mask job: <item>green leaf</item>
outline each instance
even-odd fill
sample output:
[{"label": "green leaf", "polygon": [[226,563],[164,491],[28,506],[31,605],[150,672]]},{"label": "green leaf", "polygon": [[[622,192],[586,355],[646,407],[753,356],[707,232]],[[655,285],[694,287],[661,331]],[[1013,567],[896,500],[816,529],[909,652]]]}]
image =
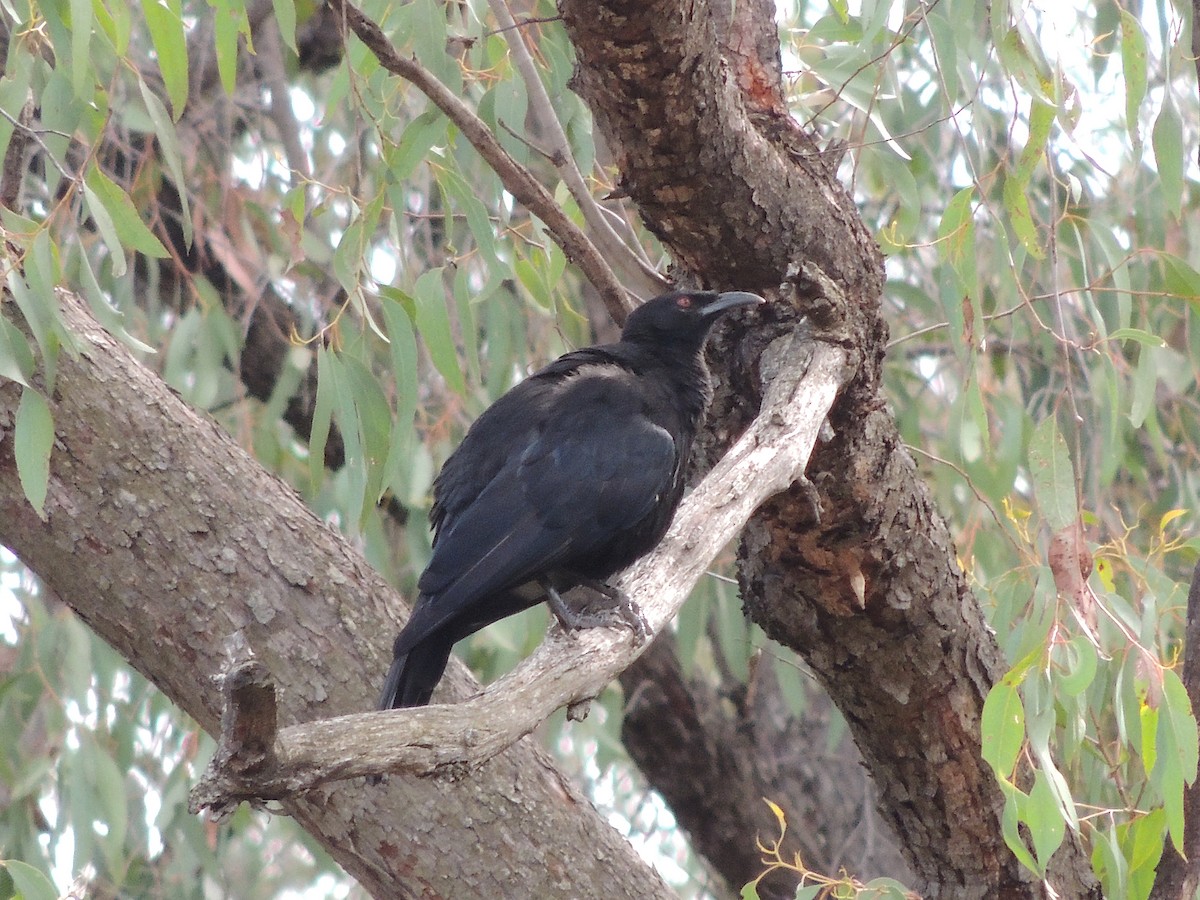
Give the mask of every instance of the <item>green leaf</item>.
[{"label": "green leaf", "polygon": [[[57,301],[52,291],[37,293],[16,270],[9,272],[7,286],[33,336],[39,351],[48,389],[52,390],[57,368],[57,358],[63,334],[63,327],[58,317]],[[40,269],[35,256],[31,254],[27,271]]]},{"label": "green leaf", "polygon": [[413,469],[413,446],[416,440],[414,421],[418,403],[418,348],[410,317],[400,302],[392,299],[396,293],[395,289],[385,286],[381,291],[383,302],[382,308],[392,360],[392,373],[395,385],[395,413],[392,431],[388,440],[388,455],[383,468],[382,482],[385,489],[391,489],[402,497],[407,496],[406,486]]},{"label": "green leaf", "polygon": [[1017,686],[1007,676],[992,688],[985,701],[981,722],[982,756],[1002,778],[1012,772],[1025,738],[1025,714]]},{"label": "green leaf", "polygon": [[1159,711],[1151,706],[1143,699],[1139,705],[1139,714],[1141,741],[1141,753],[1144,770],[1147,776],[1152,774],[1157,762],[1157,743]]},{"label": "green leaf", "polygon": [[1135,428],[1141,428],[1149,414],[1155,409],[1156,393],[1159,376],[1159,362],[1160,356],[1152,346],[1141,346],[1137,364],[1133,374],[1129,416],[1130,424]]},{"label": "green leaf", "polygon": [[1180,219],[1184,192],[1184,154],[1182,121],[1169,88],[1164,93],[1163,104],[1152,130],[1152,142],[1156,165],[1162,185],[1162,196],[1167,209],[1176,220]]},{"label": "green leaf", "polygon": [[1115,899],[1126,896],[1126,887],[1128,883],[1128,863],[1119,842],[1118,829],[1110,827],[1093,841],[1093,867],[1101,876],[1104,889],[1104,896]]},{"label": "green leaf", "polygon": [[1200,763],[1200,734],[1197,727],[1197,721],[1191,708],[1187,691],[1175,669],[1164,669],[1163,700],[1160,709],[1163,714],[1160,724],[1162,731],[1159,744],[1162,748],[1178,755],[1184,779],[1189,784],[1194,783]]},{"label": "green leaf", "polygon": [[367,482],[367,464],[362,439],[362,426],[351,379],[346,370],[345,360],[341,355],[330,354],[327,359],[333,392],[333,416],[338,425],[345,452],[345,463],[339,475],[345,482],[343,502],[347,512],[347,524],[351,533],[356,533],[361,523],[366,500]]},{"label": "green leaf", "polygon": [[1029,830],[1036,855],[1043,871],[1051,856],[1063,842],[1066,831],[1065,823],[1060,810],[1059,801],[1046,773],[1038,768],[1027,806]]},{"label": "green leaf", "polygon": [[1200,274],[1184,260],[1169,253],[1161,252],[1158,256],[1163,266],[1164,287],[1169,292],[1192,303],[1194,308],[1200,304]]},{"label": "green leaf", "polygon": [[98,803],[105,813],[105,821],[108,831],[100,840],[111,871],[118,871],[123,858],[129,822],[129,806],[124,774],[111,755],[96,742],[88,751],[93,765],[93,780]]},{"label": "green leaf", "polygon": [[1108,336],[1108,340],[1112,341],[1121,340],[1131,340],[1143,346],[1158,348],[1167,346],[1165,341],[1161,336],[1136,328],[1125,327],[1114,330]]},{"label": "green leaf", "polygon": [[116,2],[106,6],[99,3],[95,8],[97,19],[101,24],[112,43],[117,56],[123,57],[127,55],[133,24],[131,11],[127,3]]},{"label": "green leaf", "polygon": [[554,310],[554,304],[552,289],[542,276],[538,269],[527,256],[522,255],[513,265],[513,271],[522,287],[526,289],[535,302],[545,310]]},{"label": "green leaf", "polygon": [[940,222],[937,234],[939,249],[944,260],[949,263],[958,277],[960,290],[964,294],[972,295],[977,293],[977,281],[975,235],[972,201],[974,197],[974,187],[968,187],[959,191],[948,204]]},{"label": "green leaf", "polygon": [[[161,153],[161,158],[177,188],[181,188],[188,183],[183,179],[182,158],[178,137],[178,130],[174,127],[166,108],[157,95],[149,87],[140,76],[138,80],[139,91],[154,129]],[[190,247],[193,239],[193,226],[189,200],[190,190],[178,189],[177,194],[180,200],[181,208],[179,219],[186,245]]]},{"label": "green leaf", "polygon": [[[451,289],[459,334],[466,336],[479,335],[479,331],[476,319],[476,312],[480,305],[486,302],[488,295],[487,287],[481,292],[477,286],[477,281],[472,272],[462,265],[454,268]],[[463,340],[461,347],[462,356],[465,360],[465,374],[469,382],[474,384],[482,382],[480,359],[480,340]],[[492,267],[492,271],[503,270],[504,266]]]},{"label": "green leaf", "polygon": [[[704,634],[709,617],[709,608],[711,604],[711,592],[695,591],[692,597],[682,607],[676,617],[674,639],[677,656],[686,675],[692,676],[700,641]],[[789,696],[785,687],[781,683],[780,690],[785,697]],[[782,664],[776,668],[785,668]]]},{"label": "green leaf", "polygon": [[1041,247],[1037,229],[1030,211],[1024,187],[1018,179],[1011,177],[1005,180],[1002,193],[1004,205],[1014,232],[1025,250],[1036,259],[1043,259],[1045,254]]},{"label": "green leaf", "polygon": [[14,454],[20,481],[27,498],[41,518],[43,514],[48,486],[50,457],[54,439],[53,417],[45,398],[36,390],[26,387],[22,392],[14,422]]},{"label": "green leaf", "polygon": [[1029,118],[1029,136],[1015,169],[1005,180],[1002,192],[1003,200],[1015,233],[1024,248],[1036,259],[1043,259],[1045,255],[1029,207],[1026,192],[1032,175],[1045,153],[1045,147],[1054,119],[1055,107],[1034,98],[1031,102]]},{"label": "green leaf", "polygon": [[1184,778],[1177,756],[1165,754],[1159,757],[1160,765],[1156,774],[1156,780],[1163,796],[1163,807],[1171,840],[1178,852],[1182,855],[1184,851],[1185,818],[1184,803]]},{"label": "green leaf", "polygon": [[486,208],[460,174],[447,168],[440,168],[437,173],[437,182],[446,197],[447,223],[447,234],[453,234],[453,212],[458,211],[465,215],[469,229],[476,245],[490,265],[495,266],[501,265],[495,247],[495,238],[496,226],[491,220]]},{"label": "green leaf", "polygon": [[1122,7],[1120,16],[1121,48],[1121,55],[1126,92],[1126,125],[1135,149],[1140,153],[1141,143],[1140,129],[1138,124],[1140,108],[1146,94],[1147,82],[1147,53],[1145,37],[1142,27],[1137,17]]},{"label": "green leaf", "polygon": [[863,889],[859,894],[859,900],[905,900],[911,894],[907,887],[897,880],[892,878],[883,877],[873,879],[866,883]]},{"label": "green leaf", "polygon": [[75,95],[86,102],[91,101],[95,82],[89,51],[93,29],[93,6],[91,0],[70,0],[71,30],[70,64]]},{"label": "green leaf", "polygon": [[1037,426],[1031,439],[1028,452],[1030,471],[1038,504],[1043,516],[1053,531],[1058,531],[1072,524],[1077,519],[1077,508],[1074,473],[1066,443],[1059,430],[1055,418],[1049,417]]},{"label": "green leaf", "polygon": [[1002,816],[1002,833],[1007,845],[1020,862],[1031,871],[1041,875],[1042,873],[1036,861],[1023,840],[1019,828],[1019,823],[1026,818],[1026,808],[1029,798],[1006,779],[1002,778],[998,782],[1005,799],[1005,804]]},{"label": "green leaf", "polygon": [[84,187],[89,209],[93,216],[97,216],[99,210],[107,219],[112,235],[105,235],[105,242],[112,251],[114,236],[119,247],[123,245],[145,255],[162,259],[169,255],[162,244],[142,221],[129,196],[94,164],[86,176]]},{"label": "green leaf", "polygon": [[345,355],[342,359],[343,369],[356,408],[366,479],[364,491],[364,512],[379,501],[386,486],[384,482],[385,465],[389,455],[389,445],[392,429],[391,409],[377,380],[360,360]]},{"label": "green leaf", "polygon": [[[420,163],[425,160],[434,146],[446,139],[448,120],[440,110],[432,106],[406,125],[399,142],[386,150],[384,156],[392,178],[397,185],[407,181]],[[407,207],[402,201],[397,207],[398,213]]]},{"label": "green leaf", "polygon": [[34,373],[35,363],[33,353],[24,335],[5,318],[0,317],[0,377],[28,386],[28,381]]},{"label": "green leaf", "polygon": [[418,350],[411,317],[399,297],[401,293],[388,286],[382,286],[379,291],[384,301],[382,308],[389,346],[393,377],[396,388],[396,423],[411,426],[418,404]]},{"label": "green leaf", "polygon": [[1156,809],[1143,816],[1135,819],[1130,823],[1123,843],[1127,849],[1127,854],[1131,882],[1148,881],[1145,892],[1136,895],[1143,897],[1147,895],[1165,846],[1165,812],[1161,809]]},{"label": "green leaf", "polygon": [[272,0],[273,10],[283,39],[288,48],[297,53],[296,35],[297,17],[296,8],[294,0]]},{"label": "green leaf", "polygon": [[1077,696],[1085,691],[1090,686],[1096,675],[1098,659],[1095,649],[1089,640],[1080,634],[1068,642],[1055,645],[1053,655],[1059,666],[1056,671],[1056,681],[1061,692],[1069,697]]},{"label": "green leaf", "polygon": [[81,252],[77,245],[71,248],[74,253],[74,278],[88,301],[92,313],[104,328],[117,337],[130,348],[138,352],[152,355],[158,352],[155,348],[143,342],[129,333],[125,326],[125,316],[110,303],[108,294],[102,289],[91,266],[91,262],[86,252]]},{"label": "green leaf", "polygon": [[442,278],[443,271],[441,267],[427,271],[421,275],[414,286],[415,318],[417,328],[436,368],[455,392],[463,396],[466,392],[465,380],[461,370],[455,345]]},{"label": "green leaf", "polygon": [[1028,138],[1019,158],[1015,174],[1023,189],[1027,187],[1033,173],[1045,155],[1045,146],[1050,134],[1056,111],[1053,105],[1033,99],[1030,106]]},{"label": "green leaf", "polygon": [[1054,78],[1045,59],[1035,45],[1031,47],[1028,32],[1018,19],[1017,27],[1010,27],[996,41],[996,51],[1003,66],[1030,95],[1048,105],[1056,106]]},{"label": "green leaf", "polygon": [[179,121],[187,102],[189,89],[187,48],[184,25],[181,14],[180,0],[142,0],[142,7],[168,96],[171,102],[174,120]]},{"label": "green leaf", "polygon": [[55,886],[43,872],[26,863],[15,860],[2,860],[0,865],[6,869],[16,890],[16,900],[58,900],[59,893]]},{"label": "green leaf", "polygon": [[236,86],[239,49],[239,36],[246,39],[248,52],[253,53],[249,23],[247,17],[245,3],[232,0],[208,0],[214,11],[214,37],[218,69],[222,85],[227,94],[232,96]]},{"label": "green leaf", "polygon": [[1195,783],[1199,755],[1197,722],[1191,710],[1186,689],[1175,671],[1167,668],[1164,672],[1162,701],[1158,711],[1156,732],[1160,781],[1169,833],[1176,848],[1183,854],[1184,822],[1184,785]]},{"label": "green leaf", "polygon": [[334,382],[336,361],[331,351],[320,346],[317,351],[317,363],[318,373],[317,392],[309,441],[309,475],[311,483],[315,486],[321,484],[324,479],[324,460],[327,441],[331,428],[333,404],[335,392]]},{"label": "green leaf", "polygon": [[364,260],[369,252],[385,201],[384,194],[378,194],[363,207],[342,234],[332,260],[334,275],[345,290],[352,298],[359,293],[360,275],[364,265]]}]

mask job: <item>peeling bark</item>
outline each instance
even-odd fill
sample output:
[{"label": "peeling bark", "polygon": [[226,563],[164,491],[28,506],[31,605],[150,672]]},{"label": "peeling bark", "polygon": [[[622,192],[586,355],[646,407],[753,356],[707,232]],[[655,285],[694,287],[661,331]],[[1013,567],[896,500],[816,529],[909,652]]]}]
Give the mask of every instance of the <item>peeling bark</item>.
[{"label": "peeling bark", "polygon": [[[957,563],[953,542],[900,438],[880,392],[879,377],[887,330],[881,316],[881,256],[811,135],[746,101],[717,49],[720,23],[709,2],[559,2],[580,60],[575,82],[621,170],[623,185],[684,270],[701,283],[763,289],[785,283],[773,328],[784,331],[805,315],[820,333],[841,339],[861,360],[857,377],[830,415],[834,437],[819,449],[808,471],[819,497],[819,520],[806,493],[793,489],[768,504],[748,523],[739,554],[746,610],[772,638],[801,652],[843,713],[880,791],[882,813],[901,840],[904,853],[928,897],[1040,897],[1040,882],[1018,864],[1001,837],[1002,795],[980,753],[980,715],[987,692],[1004,670],[1003,658]],[[1080,844],[1069,840],[1053,859],[1049,880],[1061,898],[1100,896]],[[726,410],[751,409],[756,400],[750,387],[726,378]],[[744,347],[717,339],[718,354],[734,361],[747,353]],[[746,340],[767,341],[777,332],[769,325]]]}]

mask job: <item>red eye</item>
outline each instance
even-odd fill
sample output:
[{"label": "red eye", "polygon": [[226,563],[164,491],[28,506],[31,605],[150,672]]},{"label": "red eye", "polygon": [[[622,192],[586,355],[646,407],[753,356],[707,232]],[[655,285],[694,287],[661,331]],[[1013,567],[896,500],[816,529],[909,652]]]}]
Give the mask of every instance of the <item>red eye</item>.
[{"label": "red eye", "polygon": [[684,295],[677,298],[676,303],[677,307],[681,309],[690,309],[693,304],[693,298],[687,295]]}]

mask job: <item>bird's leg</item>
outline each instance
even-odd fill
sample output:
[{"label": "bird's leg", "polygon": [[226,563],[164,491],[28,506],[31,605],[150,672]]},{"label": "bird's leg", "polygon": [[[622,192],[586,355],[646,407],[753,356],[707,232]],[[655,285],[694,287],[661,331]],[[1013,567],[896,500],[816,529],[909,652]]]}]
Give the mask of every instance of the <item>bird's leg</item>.
[{"label": "bird's leg", "polygon": [[640,642],[645,640],[650,634],[650,628],[640,609],[626,594],[597,579],[573,576],[572,580],[579,586],[585,587],[607,599],[609,605],[596,609],[571,609],[548,578],[539,578],[539,583],[546,595],[547,603],[564,630],[569,633],[583,628],[623,626],[629,628]]},{"label": "bird's leg", "polygon": [[555,616],[564,632],[569,633],[582,627],[579,623],[577,615],[568,608],[564,600],[555,587],[548,579],[543,577],[538,579],[538,583],[545,593],[547,605]]}]

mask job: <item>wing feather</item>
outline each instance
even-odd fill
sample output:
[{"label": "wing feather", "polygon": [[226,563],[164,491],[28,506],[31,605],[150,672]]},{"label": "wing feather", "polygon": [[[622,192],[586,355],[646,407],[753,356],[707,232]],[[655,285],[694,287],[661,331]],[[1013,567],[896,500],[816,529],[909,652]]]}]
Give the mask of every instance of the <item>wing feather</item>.
[{"label": "wing feather", "polygon": [[[591,364],[532,393],[538,413],[536,419],[505,419],[502,404],[494,421],[481,418],[461,446],[487,447],[486,471],[458,472],[448,461],[439,484],[438,529],[433,557],[419,584],[423,600],[405,631],[406,643],[416,644],[425,636],[463,617],[480,618],[474,606],[516,588],[549,571],[583,565],[592,570],[591,558],[626,531],[635,532],[678,478],[678,454],[672,434],[643,415],[633,375],[618,367]],[[478,453],[463,456],[480,460]]]}]

